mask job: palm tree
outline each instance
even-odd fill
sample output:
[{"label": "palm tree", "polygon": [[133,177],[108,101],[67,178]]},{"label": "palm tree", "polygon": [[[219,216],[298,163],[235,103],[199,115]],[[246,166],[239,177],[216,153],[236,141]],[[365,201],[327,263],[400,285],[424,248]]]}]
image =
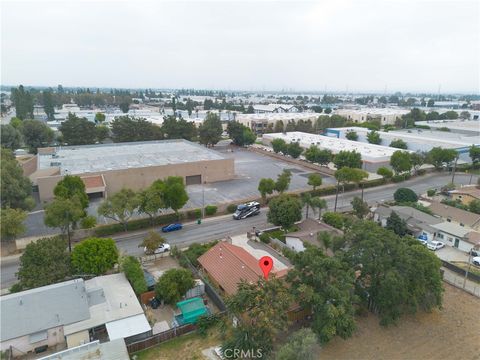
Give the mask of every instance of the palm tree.
[{"label": "palm tree", "polygon": [[321,218],[321,214],[323,209],[327,209],[327,204],[326,200],[321,198],[318,195],[317,197],[313,197],[311,200],[311,205],[314,212],[315,214],[317,209],[319,213],[318,220],[322,219]]},{"label": "palm tree", "polygon": [[311,194],[306,192],[307,193],[302,193],[301,198],[301,200],[303,207],[306,207],[306,217],[308,220],[309,214],[309,209],[311,206],[313,210],[312,202],[312,198]]}]

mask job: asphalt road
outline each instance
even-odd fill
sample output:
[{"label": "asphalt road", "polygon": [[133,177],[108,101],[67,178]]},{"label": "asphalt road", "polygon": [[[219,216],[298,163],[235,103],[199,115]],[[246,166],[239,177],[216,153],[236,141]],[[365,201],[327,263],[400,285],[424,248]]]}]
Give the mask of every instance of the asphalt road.
[{"label": "asphalt road", "polygon": [[[187,223],[182,230],[165,234],[168,243],[181,247],[186,247],[193,243],[203,243],[243,233],[255,227],[261,229],[272,226],[266,219],[266,208],[260,214],[252,218],[241,220],[234,220],[229,216],[224,216],[207,219],[201,224]],[[410,188],[419,194],[424,193],[431,188],[438,188],[451,181],[451,175],[441,174],[434,174],[412,179],[405,182],[367,189],[364,192],[364,199],[371,205],[393,199],[393,194],[397,188],[404,187]],[[114,237],[121,252],[131,255],[141,255],[143,250],[138,246],[146,232],[142,231],[133,233],[121,234]],[[16,280],[15,274],[18,268],[18,257],[2,259],[1,268],[1,289],[11,286]],[[344,211],[352,209],[350,203],[354,196],[360,196],[360,190],[339,195],[337,210]],[[461,184],[468,184],[470,180],[470,175],[456,174],[454,183]],[[329,210],[333,210],[335,195],[325,197]],[[476,183],[478,176],[474,176],[471,183]]]}]

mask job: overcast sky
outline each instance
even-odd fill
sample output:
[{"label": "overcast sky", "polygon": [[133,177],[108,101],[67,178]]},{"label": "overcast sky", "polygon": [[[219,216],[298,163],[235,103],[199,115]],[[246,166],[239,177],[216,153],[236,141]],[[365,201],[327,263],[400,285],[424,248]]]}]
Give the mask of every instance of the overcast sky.
[{"label": "overcast sky", "polygon": [[1,0],[1,83],[11,85],[23,84],[28,85],[111,87],[198,88],[342,91],[429,91],[478,93],[480,89],[480,1],[383,0],[334,0],[278,2],[268,1],[198,1],[169,2],[135,0],[115,1],[41,1]]}]

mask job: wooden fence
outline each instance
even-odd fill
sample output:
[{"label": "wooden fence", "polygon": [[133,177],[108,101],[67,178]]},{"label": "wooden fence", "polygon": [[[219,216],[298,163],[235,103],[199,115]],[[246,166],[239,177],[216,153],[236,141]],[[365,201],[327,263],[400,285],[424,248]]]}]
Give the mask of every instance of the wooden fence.
[{"label": "wooden fence", "polygon": [[190,333],[196,330],[197,326],[192,324],[188,324],[179,327],[173,328],[150,337],[127,345],[127,349],[129,354],[130,354],[150,348],[156,346],[161,343],[182,335]]}]

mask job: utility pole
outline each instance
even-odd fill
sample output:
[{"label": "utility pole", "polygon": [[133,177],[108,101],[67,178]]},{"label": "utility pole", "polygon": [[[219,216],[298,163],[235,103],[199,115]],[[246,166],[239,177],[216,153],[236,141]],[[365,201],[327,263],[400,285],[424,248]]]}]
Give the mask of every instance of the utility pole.
[{"label": "utility pole", "polygon": [[457,154],[457,158],[456,156],[452,172],[452,178],[451,183],[454,184],[454,181],[456,169],[457,163],[459,157]]}]

